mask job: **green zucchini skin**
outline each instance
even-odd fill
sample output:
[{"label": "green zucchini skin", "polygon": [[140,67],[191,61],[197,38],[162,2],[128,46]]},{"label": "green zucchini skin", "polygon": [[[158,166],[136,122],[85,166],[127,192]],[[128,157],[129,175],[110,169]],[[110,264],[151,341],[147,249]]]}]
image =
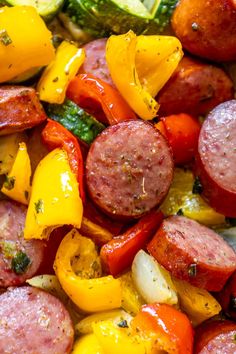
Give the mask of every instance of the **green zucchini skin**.
[{"label": "green zucchini skin", "polygon": [[87,113],[75,103],[67,99],[63,104],[48,104],[46,107],[46,111],[49,117],[54,120],[58,122],[75,135],[79,139],[87,144],[91,144],[96,137],[101,131],[105,129],[105,126],[101,123],[97,121],[94,117]]},{"label": "green zucchini skin", "polygon": [[[161,34],[168,28],[172,14],[177,4],[178,0],[161,0],[151,1],[150,6],[148,0],[142,2],[147,6],[146,10],[138,15],[137,13],[132,14],[131,12],[126,10],[124,5],[120,5],[112,0],[68,0],[65,9],[66,13],[70,16],[73,22],[77,24],[94,37],[97,38],[107,37],[112,34],[120,34],[125,33],[130,30],[133,30],[137,35],[142,34]],[[149,9],[151,5],[153,9]]]},{"label": "green zucchini skin", "polygon": [[[35,0],[34,2],[33,0],[31,6],[35,7],[40,16],[44,19],[45,22],[48,22],[52,20],[57,14],[61,9],[63,6],[65,1],[63,0],[53,0],[45,2],[45,0],[43,1],[39,0]],[[5,5],[10,6],[29,5],[29,1],[19,0],[0,0],[0,5]]]}]

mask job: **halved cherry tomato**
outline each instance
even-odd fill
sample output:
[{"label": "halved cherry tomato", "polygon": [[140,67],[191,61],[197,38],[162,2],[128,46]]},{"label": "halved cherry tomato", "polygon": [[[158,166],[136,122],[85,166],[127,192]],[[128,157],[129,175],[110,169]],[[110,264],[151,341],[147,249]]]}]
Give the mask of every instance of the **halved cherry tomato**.
[{"label": "halved cherry tomato", "polygon": [[100,254],[103,267],[110,274],[114,276],[122,272],[131,265],[136,253],[142,248],[144,247],[146,243],[157,229],[161,223],[163,219],[163,214],[158,211],[153,211],[140,219],[134,226],[130,228],[123,234],[114,238],[106,244],[101,248],[101,254]]},{"label": "halved cherry tomato", "polygon": [[190,162],[193,158],[196,152],[198,143],[198,139],[200,131],[200,124],[196,119],[189,115],[182,113],[184,114],[173,115],[161,118],[160,122],[155,125],[167,139],[172,149],[174,158],[175,164],[180,165]]},{"label": "halved cherry tomato", "polygon": [[78,74],[70,83],[67,92],[67,97],[79,105],[88,110],[95,115],[97,119],[102,121],[111,125],[127,120],[132,120],[137,118],[135,114],[117,90],[113,87],[100,79],[97,78],[90,74]]},{"label": "halved cherry tomato", "polygon": [[187,316],[170,305],[154,303],[149,305],[143,305],[140,311],[132,322],[132,327],[138,331],[143,331],[146,335],[152,337],[157,349],[161,349],[171,354],[191,354],[193,349],[193,331],[192,326]]},{"label": "halved cherry tomato", "polygon": [[65,128],[59,123],[50,119],[49,118],[47,124],[42,132],[42,139],[45,144],[50,151],[58,147],[63,148],[67,152],[70,166],[72,171],[76,176],[79,185],[80,196],[83,202],[84,200],[85,202],[84,182],[83,183],[84,173],[84,168],[82,155],[80,147],[76,137],[72,134]]}]

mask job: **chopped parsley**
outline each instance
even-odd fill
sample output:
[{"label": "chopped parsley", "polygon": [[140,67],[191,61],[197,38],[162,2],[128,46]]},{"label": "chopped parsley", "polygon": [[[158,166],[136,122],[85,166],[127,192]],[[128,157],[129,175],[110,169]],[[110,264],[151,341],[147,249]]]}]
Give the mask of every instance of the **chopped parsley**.
[{"label": "chopped parsley", "polygon": [[16,178],[13,176],[12,177],[6,176],[5,182],[4,182],[3,186],[8,190],[12,190],[14,187]]},{"label": "chopped parsley", "polygon": [[37,214],[45,212],[44,211],[44,204],[42,199],[40,199],[36,202],[35,203],[35,210]]},{"label": "chopped parsley", "polygon": [[182,209],[181,207],[177,212],[176,215],[181,216],[185,215],[184,214],[184,213]]},{"label": "chopped parsley", "polygon": [[0,42],[5,46],[7,46],[11,44],[12,42],[12,40],[9,35],[5,29],[1,30],[0,31]]},{"label": "chopped parsley", "polygon": [[31,262],[30,258],[27,255],[27,254],[21,251],[19,251],[12,259],[11,265],[11,269],[17,274],[21,274],[25,273],[27,269]]},{"label": "chopped parsley", "polygon": [[196,277],[197,273],[197,265],[195,264],[191,264],[188,269],[188,273],[190,277]]},{"label": "chopped parsley", "polygon": [[194,194],[201,194],[203,190],[203,187],[199,178],[200,177],[196,177],[193,185],[192,192]]}]

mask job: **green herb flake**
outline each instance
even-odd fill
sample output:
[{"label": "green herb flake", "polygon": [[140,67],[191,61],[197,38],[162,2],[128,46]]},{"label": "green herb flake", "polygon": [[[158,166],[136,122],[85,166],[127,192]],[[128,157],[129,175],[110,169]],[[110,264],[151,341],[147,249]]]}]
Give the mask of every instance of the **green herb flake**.
[{"label": "green herb flake", "polygon": [[4,182],[3,186],[8,190],[12,190],[14,187],[16,178],[14,176],[10,177],[6,176],[5,182]]},{"label": "green herb flake", "polygon": [[28,201],[29,195],[29,193],[26,189],[24,192],[25,199]]},{"label": "green herb flake", "polygon": [[181,216],[185,215],[184,214],[183,209],[180,208],[177,212],[176,215]]},{"label": "green herb flake", "polygon": [[192,192],[194,194],[201,194],[203,190],[203,187],[199,178],[200,177],[196,177],[193,185]]},{"label": "green herb flake", "polygon": [[128,324],[126,320],[121,320],[117,325],[118,327],[123,328],[129,328]]},{"label": "green herb flake", "polygon": [[236,345],[236,334],[234,334],[233,337],[233,343],[235,343]]},{"label": "green herb flake", "polygon": [[11,44],[12,42],[12,40],[9,35],[5,29],[1,30],[0,31],[0,42],[5,46],[7,46]]},{"label": "green herb flake", "polygon": [[17,274],[21,274],[25,273],[27,269],[31,262],[30,258],[27,255],[27,254],[21,251],[19,251],[12,259],[11,265],[11,269]]},{"label": "green herb flake", "polygon": [[196,277],[197,273],[197,265],[195,264],[191,264],[188,269],[188,273],[190,277]]},{"label": "green herb flake", "polygon": [[44,203],[42,199],[39,199],[35,204],[34,202],[35,206],[35,210],[37,214],[45,212],[44,211]]}]

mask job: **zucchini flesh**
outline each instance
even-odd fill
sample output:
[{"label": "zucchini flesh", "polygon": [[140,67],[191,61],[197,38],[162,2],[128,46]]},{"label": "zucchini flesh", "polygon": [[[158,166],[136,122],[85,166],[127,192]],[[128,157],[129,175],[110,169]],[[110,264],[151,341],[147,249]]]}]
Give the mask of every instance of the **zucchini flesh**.
[{"label": "zucchini flesh", "polygon": [[150,25],[148,31],[148,35],[150,31],[152,33],[154,32],[153,31],[157,33],[162,33],[170,24],[170,20],[173,12],[177,4],[178,0],[144,0],[143,4],[145,5],[150,12],[154,20],[150,21]]},{"label": "zucchini flesh", "polygon": [[50,118],[58,122],[64,126],[64,127],[70,131],[78,138],[82,141],[90,145],[96,137],[105,127],[102,123],[98,122],[94,117],[87,113],[75,103],[67,99],[62,105],[56,104],[51,104],[47,105],[46,110],[47,113]]},{"label": "zucchini flesh", "polygon": [[45,0],[6,0],[4,1],[5,5],[14,6],[25,5],[35,7],[39,14],[39,15],[43,17],[45,21],[49,21],[59,12],[62,7],[64,3],[64,0],[51,0],[53,1]]}]

